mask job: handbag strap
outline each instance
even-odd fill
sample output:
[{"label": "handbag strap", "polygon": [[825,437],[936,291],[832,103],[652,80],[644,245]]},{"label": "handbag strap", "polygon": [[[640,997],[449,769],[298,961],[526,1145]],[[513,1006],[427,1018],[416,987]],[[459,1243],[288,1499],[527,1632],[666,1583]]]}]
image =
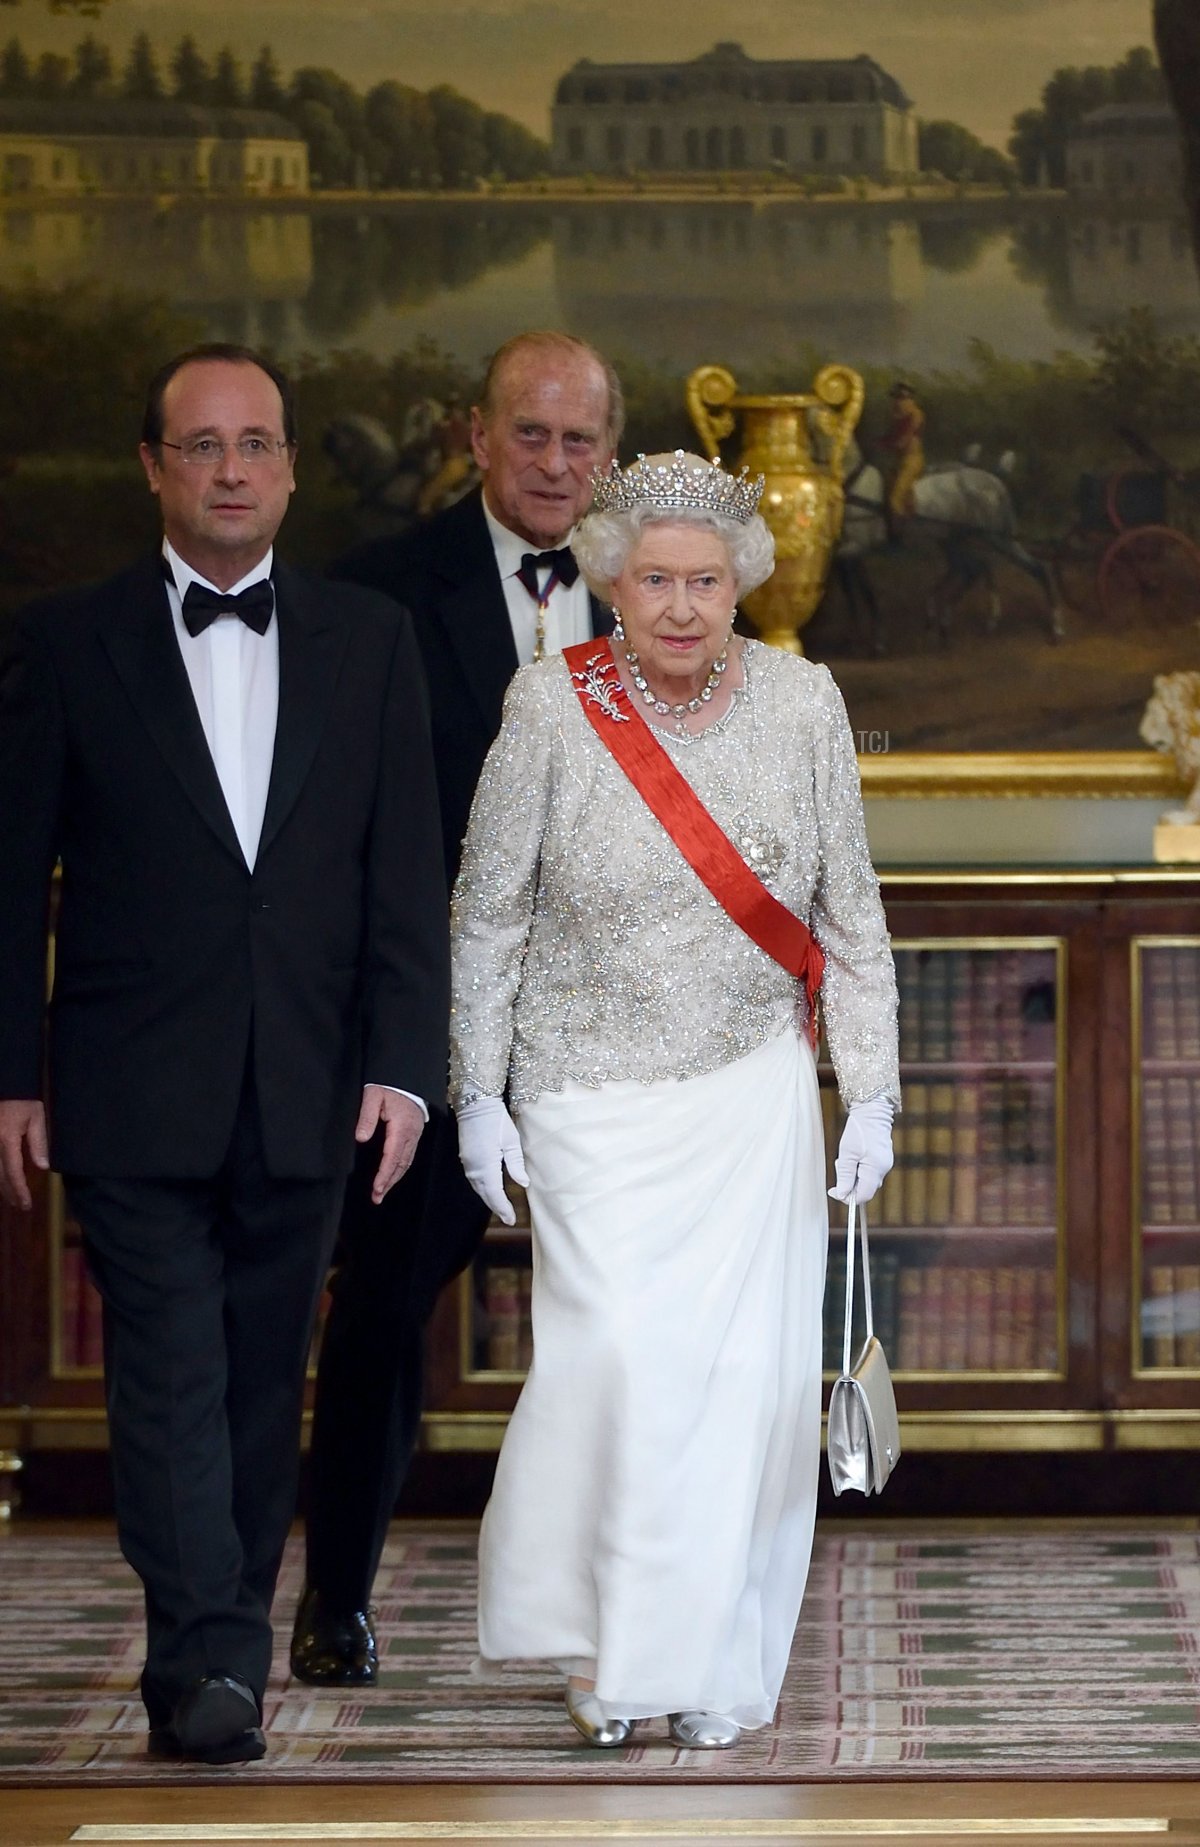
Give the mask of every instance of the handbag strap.
[{"label": "handbag strap", "polygon": [[856,1223],[856,1212],[859,1219],[865,1315],[865,1331],[867,1340],[873,1337],[873,1310],[870,1273],[867,1217],[864,1205],[859,1206],[852,1194],[848,1204],[847,1227],[845,1307],[842,1372],[848,1375],[851,1369],[852,1318],[853,1314]]}]

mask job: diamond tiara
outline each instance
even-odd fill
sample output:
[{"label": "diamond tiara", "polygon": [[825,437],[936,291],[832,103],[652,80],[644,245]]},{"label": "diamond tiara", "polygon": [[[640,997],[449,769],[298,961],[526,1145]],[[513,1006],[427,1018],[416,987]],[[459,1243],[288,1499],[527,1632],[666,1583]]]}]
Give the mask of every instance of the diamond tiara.
[{"label": "diamond tiara", "polygon": [[682,508],[723,515],[745,525],[756,513],[766,480],[762,473],[752,478],[745,466],[736,477],[724,470],[719,461],[701,464],[680,449],[666,462],[639,454],[635,462],[622,471],[615,458],[608,469],[592,472],[593,510],[606,513],[625,512],[646,504],[666,511]]}]

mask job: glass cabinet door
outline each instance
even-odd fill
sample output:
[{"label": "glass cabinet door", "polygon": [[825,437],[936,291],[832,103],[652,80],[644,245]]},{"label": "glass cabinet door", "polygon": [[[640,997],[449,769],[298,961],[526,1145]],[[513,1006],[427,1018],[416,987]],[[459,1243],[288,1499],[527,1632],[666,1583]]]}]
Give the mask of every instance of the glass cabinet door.
[{"label": "glass cabinet door", "polygon": [[528,1204],[523,1188],[505,1176],[505,1187],[516,1213],[516,1225],[507,1228],[493,1217],[480,1249],[459,1284],[459,1311],[460,1377],[465,1380],[509,1380],[522,1378],[532,1358],[531,1292],[532,1288],[532,1259]]},{"label": "glass cabinet door", "polygon": [[[1060,1375],[1063,1367],[1062,1244],[1065,945],[1057,939],[972,939],[894,942],[898,987],[903,1109],[894,1126],[895,1165],[869,1209],[875,1330],[894,1370],[909,1374]],[[831,1201],[829,1273],[825,1299],[825,1360],[828,1371],[841,1370],[845,1286],[845,1208]],[[821,1084],[828,1168],[831,1173],[844,1119],[832,1071],[822,1053]],[[861,1322],[861,1279],[856,1279],[856,1320]]]},{"label": "glass cabinet door", "polygon": [[50,1378],[61,1379],[99,1376],[103,1363],[102,1301],[86,1270],[79,1225],[71,1217],[61,1179],[56,1173],[50,1177],[49,1206],[49,1242],[51,1326]]},{"label": "glass cabinet door", "polygon": [[1200,1156],[1196,1148],[1197,1113],[1200,1106],[1200,939],[1140,939],[1133,943],[1134,1129],[1133,1139],[1134,1371],[1200,1370]]}]

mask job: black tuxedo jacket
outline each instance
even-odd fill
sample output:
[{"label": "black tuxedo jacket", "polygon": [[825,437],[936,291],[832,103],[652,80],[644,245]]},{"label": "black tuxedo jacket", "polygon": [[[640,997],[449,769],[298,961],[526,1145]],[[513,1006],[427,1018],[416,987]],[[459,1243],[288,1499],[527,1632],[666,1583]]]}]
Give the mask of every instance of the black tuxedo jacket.
[{"label": "black tuxedo jacket", "polygon": [[50,1028],[50,1115],[54,1166],[79,1175],[184,1178],[212,1175],[224,1159],[250,1051],[269,1170],[278,1177],[315,1178],[343,1173],[353,1160],[353,1127],[364,1079],[407,1089],[435,1102],[444,1097],[448,1000],[446,901],[426,704],[411,622],[391,603],[353,587],[333,585],[275,562],[281,681],[275,749],[261,843],[253,872],[244,861],[204,736],[172,625],[158,554],[99,586],[53,598],[18,615],[0,662],[0,1097],[42,1095],[45,943],[51,871],[61,857],[62,879]]},{"label": "black tuxedo jacket", "polygon": [[[428,684],[447,876],[454,880],[474,791],[487,753],[499,729],[505,692],[518,664],[506,602],[479,489],[451,507],[401,537],[375,541],[347,555],[332,567],[332,574],[387,593],[411,612]],[[593,597],[591,603],[593,634],[609,634],[613,626],[612,613]]]}]

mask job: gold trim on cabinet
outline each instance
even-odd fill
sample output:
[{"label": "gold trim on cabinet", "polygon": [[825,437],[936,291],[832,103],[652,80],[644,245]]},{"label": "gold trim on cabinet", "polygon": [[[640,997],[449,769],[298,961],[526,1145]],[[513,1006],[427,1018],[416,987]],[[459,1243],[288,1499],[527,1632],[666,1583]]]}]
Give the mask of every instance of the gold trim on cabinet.
[{"label": "gold trim on cabinet", "polygon": [[1200,883],[1200,867],[1135,865],[1124,867],[1062,868],[1056,864],[1049,863],[1038,869],[927,866],[911,865],[877,868],[880,887],[915,885],[973,888],[981,886],[1009,887],[1052,886],[1069,888],[1082,886],[1103,887],[1149,886]]},{"label": "gold trim on cabinet", "polygon": [[1110,1414],[1113,1449],[1124,1451],[1193,1450],[1200,1448],[1200,1414],[1190,1409],[1133,1409]]},{"label": "gold trim on cabinet", "polygon": [[[929,1452],[1097,1452],[1107,1450],[1171,1450],[1200,1448],[1200,1409],[1173,1410],[1081,1411],[996,1410],[901,1413],[903,1446],[912,1453]],[[26,1455],[32,1451],[104,1450],[108,1445],[104,1408],[0,1406],[0,1447]],[[427,1412],[422,1421],[422,1450],[432,1453],[495,1453],[498,1449],[510,1415],[504,1411]]]},{"label": "gold trim on cabinet", "polygon": [[1062,1814],[1052,1816],[828,1817],[620,1816],[553,1817],[544,1815],[458,1819],[195,1822],[106,1822],[78,1824],[67,1839],[78,1846],[123,1843],[226,1843],[239,1847],[261,1842],[354,1841],[411,1842],[581,1842],[721,1839],[777,1841],[795,1838],[802,1841],[932,1838],[959,1840],[971,1836],[1046,1837],[1169,1834],[1175,1825],[1167,1816],[1106,1817]]},{"label": "gold trim on cabinet", "polygon": [[0,1407],[0,1445],[26,1455],[31,1451],[83,1451],[106,1450],[108,1446],[107,1421],[103,1407]]},{"label": "gold trim on cabinet", "polygon": [[[978,935],[910,937],[892,936],[891,943],[892,950],[956,950],[1057,949],[1065,944],[1066,939],[1059,935],[1026,935],[1011,934],[1002,936]],[[987,1061],[1000,1065],[1006,1061],[998,1059]]]},{"label": "gold trim on cabinet", "polygon": [[[993,1411],[900,1414],[902,1446],[912,1453],[969,1453],[1100,1452],[1110,1447],[1106,1413],[1043,1411]],[[1196,1430],[1200,1435],[1200,1415],[1196,1416]]]},{"label": "gold trim on cabinet", "polygon": [[860,755],[859,764],[864,795],[875,798],[1009,798],[1042,797],[1156,799],[1173,797],[1186,790],[1170,758],[1151,751],[925,753],[888,751]]},{"label": "gold trim on cabinet", "polygon": [[431,1453],[478,1452],[493,1453],[498,1451],[509,1419],[509,1412],[477,1411],[464,1413],[444,1412],[424,1413],[421,1425],[421,1449]]},{"label": "gold trim on cabinet", "polygon": [[[902,1444],[909,1452],[1034,1452],[1101,1451],[1113,1447],[1155,1448],[1149,1421],[1139,1437],[1114,1444],[1115,1416],[1105,1412],[1011,1411],[901,1413]],[[430,1452],[494,1452],[499,1449],[509,1414],[497,1411],[427,1413],[422,1422],[422,1448]],[[1188,1419],[1192,1443],[1200,1445],[1200,1413],[1181,1414]],[[1183,1447],[1182,1426],[1172,1423],[1167,1447]]]}]

